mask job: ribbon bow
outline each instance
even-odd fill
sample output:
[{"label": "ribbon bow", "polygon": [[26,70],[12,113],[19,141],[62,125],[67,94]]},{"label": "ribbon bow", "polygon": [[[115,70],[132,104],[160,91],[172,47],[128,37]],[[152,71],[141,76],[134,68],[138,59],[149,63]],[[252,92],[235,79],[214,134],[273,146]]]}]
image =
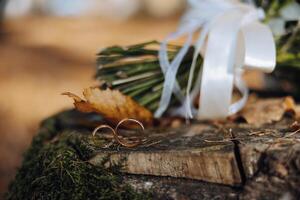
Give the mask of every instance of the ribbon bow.
[{"label": "ribbon bow", "polygon": [[[172,94],[181,102],[182,106],[174,111],[175,113],[184,115],[188,118],[208,119],[217,118],[222,118],[235,113],[242,109],[246,102],[248,97],[248,89],[241,77],[242,73],[245,69],[256,69],[266,72],[272,72],[275,67],[276,59],[275,43],[270,28],[259,21],[264,18],[264,12],[261,8],[256,8],[252,5],[231,0],[189,0],[190,7],[182,18],[181,23],[177,31],[171,34],[162,42],[159,53],[160,66],[165,77],[164,85],[159,106],[155,113],[155,117],[160,117],[168,107]],[[179,67],[192,42],[193,35],[201,29],[199,36],[194,45],[195,48],[185,96],[176,79],[176,75]],[[187,36],[185,43],[170,64],[167,53],[167,42],[183,36]],[[200,52],[203,55],[204,61],[193,88],[192,83],[197,58]],[[241,92],[243,98],[232,104],[232,94],[234,86]],[[198,95],[200,91],[199,106],[198,112],[193,105],[194,100]]]}]

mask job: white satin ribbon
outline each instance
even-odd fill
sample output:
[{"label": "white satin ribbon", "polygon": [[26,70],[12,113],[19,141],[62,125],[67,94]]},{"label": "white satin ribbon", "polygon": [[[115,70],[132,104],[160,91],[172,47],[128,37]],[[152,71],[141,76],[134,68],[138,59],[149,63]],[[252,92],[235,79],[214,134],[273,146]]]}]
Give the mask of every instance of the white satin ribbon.
[{"label": "white satin ribbon", "polygon": [[[172,93],[179,99],[182,104],[180,108],[175,109],[174,113],[190,118],[206,119],[223,118],[235,113],[242,109],[246,102],[248,97],[248,89],[241,76],[244,69],[256,69],[265,72],[272,72],[276,63],[275,43],[269,27],[258,21],[264,18],[264,12],[251,5],[232,0],[189,0],[190,8],[183,17],[180,25],[177,31],[173,33],[162,42],[159,57],[161,67],[165,77],[164,85],[159,107],[155,113],[155,117],[159,117],[166,111],[171,99]],[[181,63],[191,44],[192,38],[197,31],[201,30],[199,36],[194,45],[195,49],[192,62],[187,87],[186,96],[184,99],[184,94],[176,80],[177,71]],[[186,42],[170,64],[167,54],[167,42],[183,36],[187,36]],[[191,88],[197,59],[200,52],[203,56],[203,65],[198,75],[194,88]],[[234,86],[241,92],[243,98],[232,104],[232,94]],[[200,92],[199,106],[198,110],[192,104]]]}]

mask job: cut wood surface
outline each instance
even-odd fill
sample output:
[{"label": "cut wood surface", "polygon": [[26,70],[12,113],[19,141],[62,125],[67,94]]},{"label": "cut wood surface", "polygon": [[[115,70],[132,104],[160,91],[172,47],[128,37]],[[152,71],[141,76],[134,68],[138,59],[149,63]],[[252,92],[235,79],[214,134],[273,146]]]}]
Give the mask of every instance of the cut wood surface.
[{"label": "cut wood surface", "polygon": [[[270,199],[277,199],[288,196],[292,199],[300,199],[300,123],[292,117],[287,116],[278,122],[262,125],[252,125],[245,123],[212,123],[204,122],[192,123],[191,125],[174,128],[157,128],[147,129],[144,133],[132,131],[124,131],[119,134],[125,137],[137,136],[148,139],[145,143],[135,148],[126,148],[114,143],[114,145],[102,147],[98,146],[94,154],[87,160],[94,165],[100,165],[103,159],[108,159],[107,166],[117,163],[123,163],[123,171],[129,174],[144,175],[154,175],[160,177],[170,177],[185,178],[227,185],[242,188],[242,192],[234,190],[234,197],[238,196],[242,199],[264,199],[265,195],[270,196]],[[84,123],[81,117],[77,119],[72,113],[73,119],[61,118],[63,126],[72,127],[79,122]],[[221,196],[221,199],[230,197]],[[103,133],[99,133],[100,138]]]},{"label": "cut wood surface", "polygon": [[[123,183],[128,184],[138,191],[152,191],[154,199],[246,199],[294,199],[300,199],[300,124],[292,118],[286,117],[278,122],[266,125],[255,126],[244,123],[215,123],[201,122],[177,128],[156,128],[148,129],[144,132],[129,130],[123,130],[119,132],[119,137],[126,139],[135,137],[142,139],[143,143],[134,148],[124,147],[117,143],[109,132],[99,132],[93,138],[92,131],[98,123],[105,123],[98,115],[81,113],[74,111],[64,112],[51,118],[50,123],[46,120],[39,135],[44,139],[40,148],[51,147],[55,149],[63,147],[57,145],[66,145],[78,155],[80,163],[85,163],[100,168],[104,166],[108,169],[120,164]],[[47,173],[48,168],[33,177],[26,173],[31,173],[24,164],[11,188],[18,188],[20,182],[30,178],[35,181],[44,180],[40,183],[42,188],[49,188]],[[31,159],[38,159],[33,155],[29,155],[24,162],[29,163]],[[77,184],[70,180],[74,187],[83,187]],[[31,184],[26,184],[32,190],[36,190]],[[46,162],[46,160],[39,160],[40,164]],[[33,154],[44,155],[37,151]],[[14,198],[13,189],[10,194]],[[59,182],[59,176],[54,180]],[[68,141],[60,144],[59,141]],[[47,160],[52,163],[56,161]]]},{"label": "cut wood surface", "polygon": [[224,124],[219,126],[202,123],[195,124],[177,129],[169,129],[165,130],[153,129],[146,132],[146,138],[156,144],[150,146],[142,145],[133,149],[122,148],[114,149],[114,147],[101,150],[88,162],[96,165],[102,162],[103,158],[109,157],[112,163],[124,162],[124,172],[135,174],[140,174],[179,177],[189,178],[211,182],[232,185],[241,185],[247,178],[251,178],[258,169],[259,161],[263,153],[272,149],[272,146],[278,146],[283,140],[290,141],[289,145],[298,144],[300,140],[288,135],[294,132],[289,131],[289,119],[280,123],[256,127],[246,124]]},{"label": "cut wood surface", "polygon": [[154,144],[148,146],[148,144],[142,145],[133,149],[123,149],[118,150],[112,149],[108,149],[98,152],[96,156],[89,160],[91,163],[96,165],[102,162],[103,158],[109,157],[112,163],[118,163],[122,161],[124,164],[124,172],[138,174],[166,176],[190,178],[212,182],[233,185],[238,185],[242,183],[235,156],[234,145],[231,141],[220,142],[213,142],[223,139],[223,133],[217,133],[214,127],[207,126],[206,132],[202,129],[205,125],[199,124],[174,130],[160,130],[153,129],[146,132],[146,138]]}]

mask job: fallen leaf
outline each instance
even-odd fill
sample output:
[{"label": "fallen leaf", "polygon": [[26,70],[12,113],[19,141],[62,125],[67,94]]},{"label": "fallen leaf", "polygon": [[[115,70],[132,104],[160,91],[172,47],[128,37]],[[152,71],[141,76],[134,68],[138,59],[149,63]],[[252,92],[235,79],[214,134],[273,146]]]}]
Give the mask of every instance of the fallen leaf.
[{"label": "fallen leaf", "polygon": [[297,105],[296,106],[295,110],[296,114],[296,119],[299,120],[300,120],[300,105],[299,104]]},{"label": "fallen leaf", "polygon": [[291,113],[295,114],[295,103],[292,97],[278,98],[261,99],[251,97],[248,102],[244,108],[237,116],[245,119],[247,123],[256,125],[260,125],[273,122],[276,121],[280,121],[286,113]]},{"label": "fallen leaf", "polygon": [[80,97],[72,93],[68,92],[62,94],[70,97],[74,100],[74,104],[77,109],[82,112],[95,112],[100,114],[108,121],[114,124],[118,124],[122,120],[126,118],[131,118],[139,121],[146,125],[152,124],[153,117],[151,112],[144,107],[135,102],[132,98],[123,94],[117,90],[112,90],[108,88],[104,90],[98,88],[90,87],[92,88],[87,88],[83,90],[83,95],[86,100],[81,99]]},{"label": "fallen leaf", "polygon": [[281,163],[277,163],[274,167],[276,172],[277,172],[280,177],[286,177],[288,175],[288,171],[286,167],[282,164]]},{"label": "fallen leaf", "polygon": [[61,94],[64,95],[71,97],[74,101],[74,105],[76,108],[77,109],[82,112],[96,112],[95,108],[90,104],[83,100],[78,96],[72,93],[68,92],[65,92]]}]

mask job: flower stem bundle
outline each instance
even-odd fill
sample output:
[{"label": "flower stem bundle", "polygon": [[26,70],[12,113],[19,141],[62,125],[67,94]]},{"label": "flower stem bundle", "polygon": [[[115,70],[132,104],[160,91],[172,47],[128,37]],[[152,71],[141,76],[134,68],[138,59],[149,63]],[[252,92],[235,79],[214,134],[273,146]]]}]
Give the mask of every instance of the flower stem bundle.
[{"label": "flower stem bundle", "polygon": [[[119,90],[124,94],[130,96],[140,104],[152,111],[157,109],[162,91],[164,79],[164,76],[159,64],[158,53],[159,43],[155,41],[144,43],[126,47],[115,46],[109,47],[103,50],[98,54],[97,65],[98,65],[97,69],[96,78],[105,83],[101,86],[105,86]],[[193,54],[193,48],[190,48],[183,61],[179,69],[177,77],[178,82],[181,87],[183,93],[185,92],[189,74],[190,66]],[[169,59],[170,63],[180,48],[179,46],[168,45],[168,52]],[[199,71],[201,65],[202,59],[200,56],[197,62],[196,71]],[[176,99],[174,98],[172,104],[176,103]]]}]

